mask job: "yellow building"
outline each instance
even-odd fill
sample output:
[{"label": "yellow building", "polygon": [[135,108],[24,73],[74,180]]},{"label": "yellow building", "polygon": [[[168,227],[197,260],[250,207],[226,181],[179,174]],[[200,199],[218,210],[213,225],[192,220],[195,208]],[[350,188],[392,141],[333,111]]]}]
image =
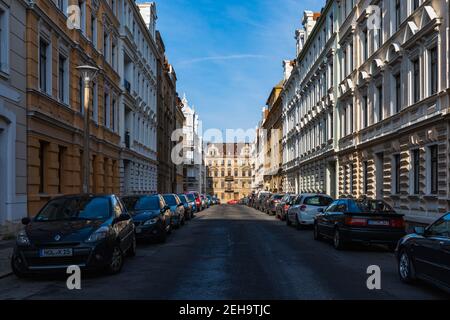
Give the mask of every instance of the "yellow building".
[{"label": "yellow building", "polygon": [[250,162],[250,144],[246,143],[211,143],[207,145],[205,158],[207,169],[207,194],[216,196],[220,199],[222,203],[232,200],[238,200],[250,194],[251,192],[252,172]]},{"label": "yellow building", "polygon": [[[82,189],[83,122],[84,117],[83,102],[84,98],[83,82],[80,74],[75,68],[80,65],[92,65],[98,67],[100,71],[93,85],[90,102],[91,120],[90,124],[91,172],[90,180],[91,192],[102,193],[119,192],[119,168],[120,140],[118,124],[118,104],[120,92],[120,78],[118,73],[119,1],[111,2],[96,0],[70,1],[44,0],[36,0],[34,5],[28,8],[26,18],[27,117],[28,125],[27,137],[28,155],[28,210],[30,215],[35,215],[44,203],[51,197],[62,194],[79,193]],[[66,12],[68,4],[79,4],[79,28],[68,28]]]},{"label": "yellow building", "polygon": [[264,189],[273,192],[283,192],[282,169],[282,102],[281,93],[283,89],[284,80],[282,80],[273,88],[266,103],[268,107],[268,113],[262,126],[265,131],[264,137],[265,139],[265,144],[264,171]]}]

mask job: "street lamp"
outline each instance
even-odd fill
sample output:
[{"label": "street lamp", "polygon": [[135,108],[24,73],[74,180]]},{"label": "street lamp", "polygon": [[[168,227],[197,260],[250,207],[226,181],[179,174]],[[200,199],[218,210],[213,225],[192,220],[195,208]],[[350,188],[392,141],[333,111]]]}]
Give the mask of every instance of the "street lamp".
[{"label": "street lamp", "polygon": [[84,83],[84,141],[83,145],[84,149],[83,156],[83,193],[87,194],[91,191],[89,187],[90,183],[90,128],[89,124],[90,118],[89,106],[90,94],[90,90],[92,82],[97,75],[99,69],[95,67],[87,65],[83,65],[75,68],[81,72]]}]

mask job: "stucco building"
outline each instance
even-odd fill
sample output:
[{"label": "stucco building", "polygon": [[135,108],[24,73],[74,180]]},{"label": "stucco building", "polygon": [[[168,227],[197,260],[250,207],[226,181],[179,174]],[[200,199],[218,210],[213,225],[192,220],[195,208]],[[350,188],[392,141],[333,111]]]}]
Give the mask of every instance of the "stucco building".
[{"label": "stucco building", "polygon": [[159,58],[156,42],[156,8],[153,3],[136,5],[135,1],[124,0],[121,5],[120,13],[119,74],[121,78],[120,114],[119,112],[121,144],[122,149],[120,167],[121,171],[121,193],[125,194],[148,193],[157,193],[157,62]]},{"label": "stucco building", "polygon": [[252,170],[250,162],[251,152],[251,147],[249,143],[207,143],[205,159],[207,176],[206,193],[218,197],[223,203],[232,200],[238,200],[250,194],[252,181]]},{"label": "stucco building", "polygon": [[0,192],[0,235],[12,231],[21,218],[27,216],[27,188],[26,167],[27,159],[26,140],[26,56],[25,43],[27,2],[22,0],[0,0],[0,7],[0,179],[1,183]]},{"label": "stucco building", "polygon": [[119,2],[110,2],[94,0],[79,1],[80,7],[78,28],[67,28],[67,1],[53,1],[37,0],[27,8],[26,21],[26,59],[27,113],[28,205],[29,214],[34,215],[49,198],[60,194],[77,193],[82,191],[83,145],[84,95],[83,82],[80,74],[75,68],[80,65],[96,65],[100,70],[93,86],[90,102],[91,120],[90,125],[90,180],[91,192],[104,193],[119,193],[120,165],[120,153],[119,108],[121,89],[118,54],[119,30]]}]

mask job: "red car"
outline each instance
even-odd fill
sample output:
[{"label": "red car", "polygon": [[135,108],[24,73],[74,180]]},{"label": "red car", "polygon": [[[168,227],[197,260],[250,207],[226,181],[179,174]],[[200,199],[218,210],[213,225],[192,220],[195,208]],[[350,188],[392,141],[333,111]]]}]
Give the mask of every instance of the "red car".
[{"label": "red car", "polygon": [[227,204],[232,205],[236,205],[238,202],[238,200],[229,200],[227,203]]}]

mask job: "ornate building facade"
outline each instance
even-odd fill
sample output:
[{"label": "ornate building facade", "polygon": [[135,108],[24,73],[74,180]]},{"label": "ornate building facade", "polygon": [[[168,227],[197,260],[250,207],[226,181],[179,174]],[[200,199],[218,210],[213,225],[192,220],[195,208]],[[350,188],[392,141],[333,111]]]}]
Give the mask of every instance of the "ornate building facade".
[{"label": "ornate building facade", "polygon": [[291,76],[284,86],[283,99],[283,162],[287,177],[286,191],[327,193],[335,197],[344,196],[382,198],[389,202],[398,212],[405,214],[408,219],[428,223],[450,209],[449,116],[449,24],[449,3],[437,0],[410,1],[328,0],[320,15],[304,12],[304,30],[297,30],[297,61]]},{"label": "ornate building facade", "polygon": [[207,177],[206,188],[206,193],[218,197],[223,203],[232,200],[238,200],[250,194],[252,181],[252,169],[250,161],[251,153],[251,147],[249,143],[208,143],[206,149],[206,153],[205,157]]},{"label": "ornate building facade", "polygon": [[83,82],[80,74],[75,68],[80,65],[96,65],[100,70],[94,84],[89,104],[91,113],[90,130],[90,184],[92,193],[119,193],[120,159],[119,104],[121,91],[121,84],[118,65],[119,19],[119,3],[97,0],[77,1],[80,6],[80,28],[67,28],[67,9],[68,1],[46,0],[36,0],[27,8],[26,19],[26,62],[27,110],[28,210],[30,215],[34,215],[49,198],[62,194],[82,192],[84,97]]},{"label": "ornate building facade", "polygon": [[120,31],[119,56],[119,73],[121,77],[121,84],[122,94],[120,98],[120,131],[122,149],[121,156],[121,190],[122,194],[153,193],[157,192],[157,62],[159,55],[156,44],[156,9],[154,4],[146,4],[136,5],[135,1],[123,0],[120,12],[120,18],[121,22]]}]

